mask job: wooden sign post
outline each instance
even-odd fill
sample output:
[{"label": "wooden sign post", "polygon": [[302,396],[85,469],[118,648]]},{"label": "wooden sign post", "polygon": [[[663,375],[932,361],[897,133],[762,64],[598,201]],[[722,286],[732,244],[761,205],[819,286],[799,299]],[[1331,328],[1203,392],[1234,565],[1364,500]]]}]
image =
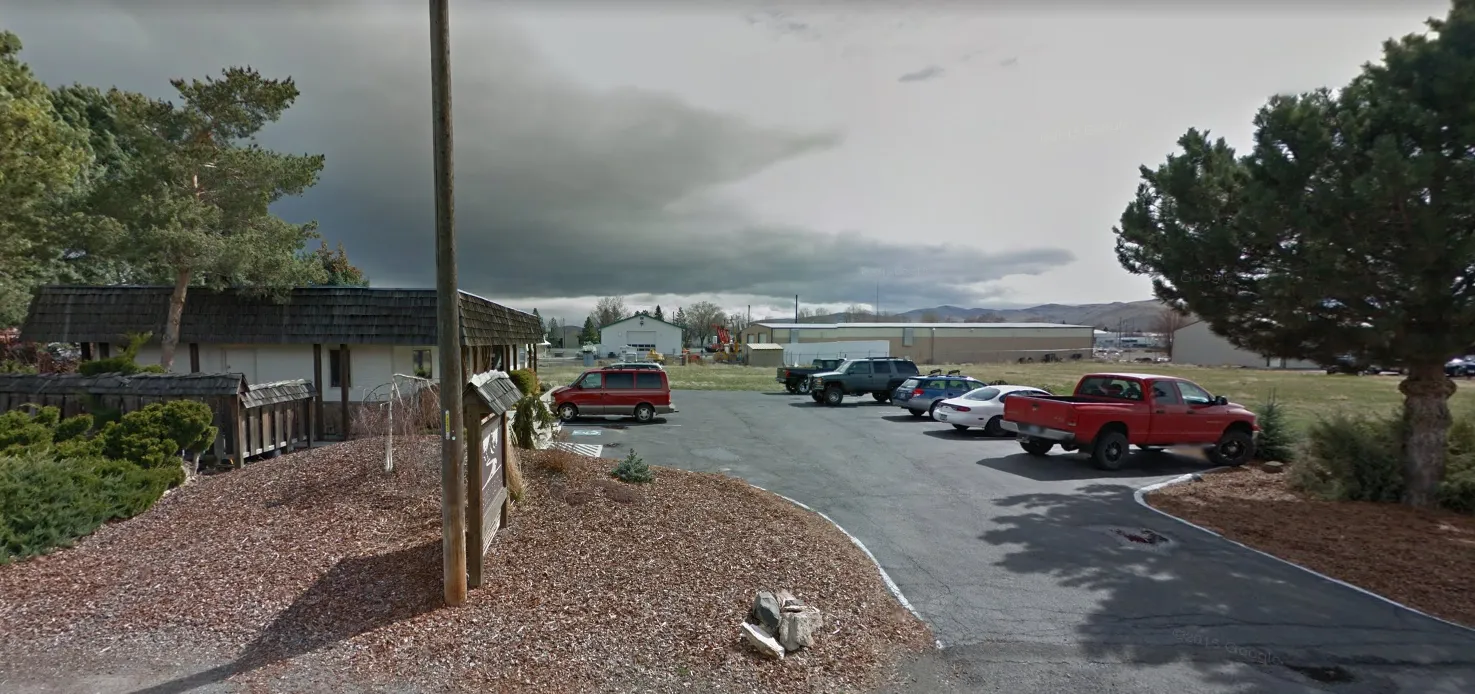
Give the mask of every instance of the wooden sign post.
[{"label": "wooden sign post", "polygon": [[465,536],[465,547],[468,585],[473,588],[481,585],[486,554],[497,531],[506,524],[509,496],[506,485],[506,462],[508,458],[508,415],[522,396],[507,374],[493,371],[475,375],[470,380],[463,394],[466,452],[466,516],[469,521]]}]

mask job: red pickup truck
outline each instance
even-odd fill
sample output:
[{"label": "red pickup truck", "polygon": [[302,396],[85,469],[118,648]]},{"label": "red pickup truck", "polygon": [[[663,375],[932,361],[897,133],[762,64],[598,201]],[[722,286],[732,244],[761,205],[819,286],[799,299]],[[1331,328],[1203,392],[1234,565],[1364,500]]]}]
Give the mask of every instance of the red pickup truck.
[{"label": "red pickup truck", "polygon": [[1182,378],[1134,373],[1099,373],[1082,376],[1072,396],[1014,396],[1006,401],[1001,427],[1016,433],[1023,449],[1034,456],[1045,456],[1058,444],[1066,451],[1085,451],[1098,467],[1108,470],[1120,469],[1132,444],[1145,451],[1174,446],[1207,446],[1210,459],[1219,465],[1241,465],[1251,460],[1259,428],[1255,413]]}]

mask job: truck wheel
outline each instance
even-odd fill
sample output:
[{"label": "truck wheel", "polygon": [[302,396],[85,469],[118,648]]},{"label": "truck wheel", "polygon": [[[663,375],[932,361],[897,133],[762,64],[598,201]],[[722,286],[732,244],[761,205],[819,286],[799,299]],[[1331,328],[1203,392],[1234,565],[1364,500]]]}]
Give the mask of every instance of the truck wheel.
[{"label": "truck wheel", "polygon": [[1110,471],[1115,471],[1121,468],[1128,454],[1129,442],[1127,436],[1119,430],[1109,430],[1098,435],[1094,443],[1091,456],[1092,460],[1098,468]]},{"label": "truck wheel", "polygon": [[1029,438],[1020,441],[1020,445],[1025,452],[1034,456],[1045,456],[1053,449],[1054,443],[1048,440],[1035,438]]},{"label": "truck wheel", "polygon": [[1237,430],[1232,430],[1226,432],[1208,453],[1210,460],[1215,463],[1222,466],[1240,466],[1252,460],[1254,443],[1251,435],[1245,432]]},{"label": "truck wheel", "polygon": [[840,386],[829,386],[824,392],[823,397],[825,404],[832,406],[838,406],[843,402],[844,394]]},{"label": "truck wheel", "polygon": [[798,392],[802,394],[807,394],[811,392],[811,388],[808,379],[803,379],[797,384]]},{"label": "truck wheel", "polygon": [[889,394],[885,393],[881,393],[872,393],[872,396],[875,401],[883,403],[888,401],[890,398]]},{"label": "truck wheel", "polygon": [[791,394],[795,394],[799,393],[799,388],[796,382],[790,381],[785,384],[786,391]]}]

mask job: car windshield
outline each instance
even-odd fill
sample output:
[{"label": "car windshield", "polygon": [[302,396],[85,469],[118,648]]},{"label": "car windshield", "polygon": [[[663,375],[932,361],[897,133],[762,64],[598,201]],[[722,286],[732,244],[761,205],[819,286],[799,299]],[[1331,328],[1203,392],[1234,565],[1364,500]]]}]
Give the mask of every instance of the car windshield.
[{"label": "car windshield", "polygon": [[983,387],[971,391],[962,396],[966,399],[971,400],[985,401],[992,400],[998,396],[1000,392],[998,388],[990,387]]},{"label": "car windshield", "polygon": [[918,379],[908,379],[903,382],[900,387],[907,389],[912,389],[916,387],[919,382]]}]

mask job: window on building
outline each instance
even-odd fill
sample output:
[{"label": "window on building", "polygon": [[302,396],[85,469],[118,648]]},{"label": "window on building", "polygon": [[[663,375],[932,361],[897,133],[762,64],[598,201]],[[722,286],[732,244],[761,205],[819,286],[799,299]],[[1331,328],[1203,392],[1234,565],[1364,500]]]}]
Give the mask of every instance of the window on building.
[{"label": "window on building", "polygon": [[329,353],[329,357],[330,387],[344,387],[344,377],[342,350],[336,349],[332,349]]},{"label": "window on building", "polygon": [[914,346],[915,332],[915,328],[906,327],[908,328],[903,328],[903,346],[907,347]]},{"label": "window on building", "polygon": [[434,378],[432,365],[433,365],[432,351],[429,349],[415,349],[412,354],[412,360],[414,375],[421,378],[428,379]]},{"label": "window on building", "polygon": [[627,372],[605,373],[605,389],[633,389],[635,385],[635,374]]}]

